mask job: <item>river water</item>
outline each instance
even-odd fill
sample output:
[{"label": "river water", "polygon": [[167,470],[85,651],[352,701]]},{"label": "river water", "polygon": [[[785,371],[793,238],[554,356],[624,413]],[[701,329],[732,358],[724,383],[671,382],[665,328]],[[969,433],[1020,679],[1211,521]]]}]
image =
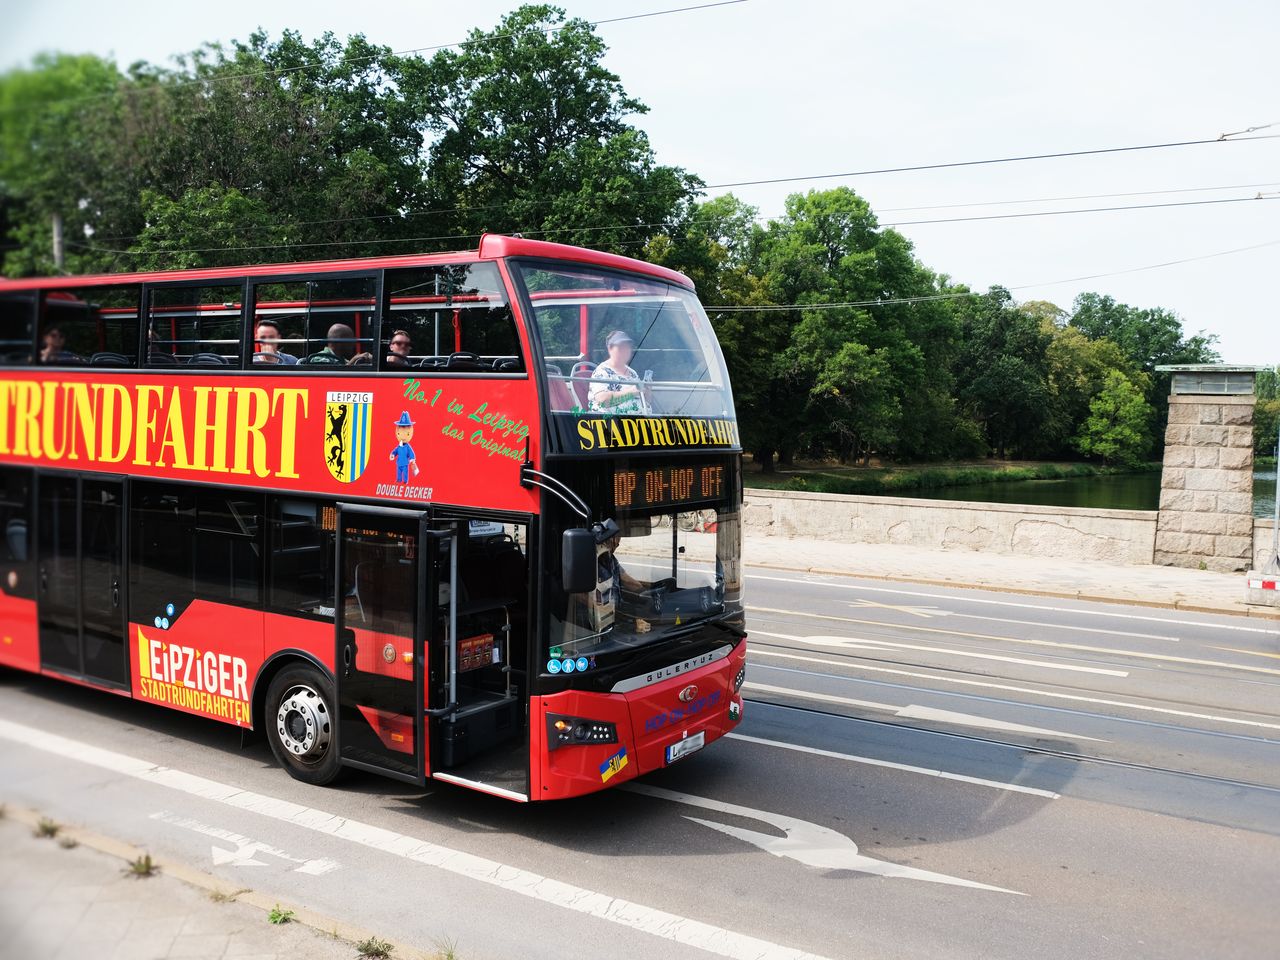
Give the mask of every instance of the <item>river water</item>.
[{"label": "river water", "polygon": [[[1039,480],[980,483],[905,492],[893,492],[894,496],[979,502],[1012,503],[1108,509],[1154,510],[1158,508],[1160,484],[1159,470],[1147,473],[1054,480]],[[1256,469],[1254,476],[1254,516],[1272,517],[1276,492],[1276,468]]]}]

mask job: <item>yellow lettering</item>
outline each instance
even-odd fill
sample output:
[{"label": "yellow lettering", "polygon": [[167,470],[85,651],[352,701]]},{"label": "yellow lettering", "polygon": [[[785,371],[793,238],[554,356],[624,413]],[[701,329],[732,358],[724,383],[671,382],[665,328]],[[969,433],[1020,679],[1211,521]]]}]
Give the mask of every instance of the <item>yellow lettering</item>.
[{"label": "yellow lettering", "polygon": [[[226,440],[229,397],[232,389],[228,387],[199,387],[195,389],[195,400],[192,467],[197,470],[211,469],[216,472],[227,472],[226,459]],[[214,407],[212,419],[209,412],[209,395],[212,390],[214,397]],[[207,456],[211,440],[213,444],[213,461],[211,466]]]},{"label": "yellow lettering", "polygon": [[166,466],[165,454],[167,450],[169,454],[168,464],[178,469],[190,469],[191,465],[188,459],[179,388],[173,387],[170,394],[164,430],[156,462],[156,466]]},{"label": "yellow lettering", "polygon": [[10,414],[13,409],[13,398],[17,384],[7,381],[0,384],[0,453],[5,454],[10,453],[10,439],[9,426]]},{"label": "yellow lettering", "polygon": [[[234,439],[235,446],[234,463],[230,473],[250,474],[249,461],[252,457],[253,468],[252,472],[260,478],[270,475],[266,465],[266,443],[261,431],[270,414],[270,406],[265,389],[255,388],[237,389],[237,396]],[[252,406],[252,417],[249,410]]]},{"label": "yellow lettering", "polygon": [[609,445],[612,447],[617,447],[622,445],[622,439],[617,420],[609,419]]},{"label": "yellow lettering", "polygon": [[[59,416],[59,412],[65,414],[65,410],[59,410],[57,400],[59,384],[54,382],[45,382],[43,386],[42,442],[46,458],[55,462],[61,460],[65,454],[67,445],[65,416]],[[61,426],[61,444],[55,442],[55,430]]]},{"label": "yellow lettering", "polygon": [[636,423],[630,420],[623,420],[622,427],[626,447],[635,447],[639,442],[639,434]]},{"label": "yellow lettering", "polygon": [[296,479],[300,476],[296,473],[295,458],[299,406],[304,419],[308,414],[308,395],[305,390],[296,388],[274,390],[271,413],[275,418],[277,405],[281,407],[283,417],[280,427],[280,463],[278,477]]},{"label": "yellow lettering", "polygon": [[40,412],[41,402],[41,392],[39,384],[28,382],[19,382],[17,386],[18,398],[16,415],[14,455],[37,458],[41,456],[39,424],[37,418]]},{"label": "yellow lettering", "polygon": [[577,424],[577,429],[580,439],[580,449],[587,450],[595,449],[595,439],[592,432],[591,426],[591,422],[586,420],[579,420]]},{"label": "yellow lettering", "polygon": [[157,411],[153,405],[161,399],[163,391],[158,385],[144,385],[137,386],[137,404],[135,410],[136,416],[134,432],[134,464],[138,466],[152,466],[149,456],[150,446],[154,442],[157,426]]},{"label": "yellow lettering", "polygon": [[133,421],[133,404],[131,395],[121,384],[102,384],[99,406],[100,442],[98,446],[99,463],[119,463],[124,459],[129,442],[128,427]]},{"label": "yellow lettering", "polygon": [[97,395],[101,389],[93,384],[95,395],[91,397],[89,384],[79,382],[64,385],[64,400],[69,408],[67,419],[71,420],[68,460],[80,460],[79,450],[83,447],[86,459],[91,462],[95,461],[96,439],[97,435],[94,428]]}]

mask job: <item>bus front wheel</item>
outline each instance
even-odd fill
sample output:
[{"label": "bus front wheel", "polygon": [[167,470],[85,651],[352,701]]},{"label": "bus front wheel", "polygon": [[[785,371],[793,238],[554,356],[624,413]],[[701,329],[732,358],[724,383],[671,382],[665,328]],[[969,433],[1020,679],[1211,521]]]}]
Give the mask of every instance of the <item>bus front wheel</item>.
[{"label": "bus front wheel", "polygon": [[315,668],[303,664],[285,668],[273,678],[268,688],[264,718],[267,735],[273,754],[293,778],[314,785],[324,785],[333,781],[342,770],[335,737],[336,719],[332,684]]}]

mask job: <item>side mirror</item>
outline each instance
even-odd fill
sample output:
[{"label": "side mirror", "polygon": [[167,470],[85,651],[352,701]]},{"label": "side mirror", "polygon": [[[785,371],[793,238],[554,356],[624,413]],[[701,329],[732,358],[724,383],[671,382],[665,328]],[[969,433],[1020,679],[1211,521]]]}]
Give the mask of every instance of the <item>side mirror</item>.
[{"label": "side mirror", "polygon": [[597,561],[596,538],[591,530],[582,528],[564,530],[562,541],[562,586],[567,593],[583,593],[595,589],[597,582]]}]

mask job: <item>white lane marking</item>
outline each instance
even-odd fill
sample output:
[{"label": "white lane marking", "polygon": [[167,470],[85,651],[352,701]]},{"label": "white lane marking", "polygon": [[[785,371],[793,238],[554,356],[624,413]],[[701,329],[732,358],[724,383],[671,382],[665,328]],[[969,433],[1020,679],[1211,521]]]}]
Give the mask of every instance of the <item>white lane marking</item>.
[{"label": "white lane marking", "polygon": [[192,831],[208,837],[232,844],[236,848],[231,850],[215,845],[211,847],[212,862],[216,865],[228,865],[240,867],[269,865],[267,861],[257,859],[256,854],[261,853],[299,865],[292,872],[318,876],[331,872],[340,866],[337,862],[323,858],[313,859],[298,858],[263,842],[188,818],[163,811],[151,815],[151,819]]},{"label": "white lane marking", "polygon": [[1023,896],[1019,892],[951,876],[875,859],[859,853],[857,844],[849,837],[823,826],[795,818],[633,782],[621,788],[628,791],[735,816],[761,821],[782,831],[784,835],[780,837],[691,816],[687,819],[749,843],[775,856],[793,859],[807,866],[827,870],[847,870],[890,878],[903,878]]},{"label": "white lane marking", "polygon": [[903,643],[867,638],[852,638],[829,636],[800,636],[757,630],[751,633],[755,636],[769,636],[821,646],[873,650],[877,648],[885,648],[924,651],[929,653],[1011,663],[1047,669],[1086,673],[1123,678],[1130,676],[1128,671],[1036,660],[930,646]]},{"label": "white lane marking", "polygon": [[1170,624],[1183,627],[1201,627],[1218,630],[1230,630],[1274,635],[1280,631],[1276,628],[1261,628],[1181,620],[1165,617],[1121,613],[1099,610],[1061,607],[947,594],[939,594],[916,591],[831,582],[826,580],[789,578],[768,576],[752,573],[749,578],[769,581],[861,591],[865,591],[951,601],[975,603],[1045,611]]},{"label": "white lane marking", "polygon": [[821,702],[867,707],[892,712],[895,716],[907,719],[937,720],[951,724],[984,729],[1023,733],[1036,736],[1077,741],[1110,742],[1102,739],[1043,728],[1013,723],[980,716],[929,708],[917,705],[900,706],[852,699],[839,696],[751,682],[746,682],[745,689],[782,695]]},{"label": "white lane marking", "polygon": [[[901,629],[960,637],[1059,649],[1072,650],[1163,662],[1216,667],[1240,671],[1280,676],[1280,669],[1253,666],[1227,662],[1094,646],[1082,644],[985,634],[916,625],[905,626]],[[878,627],[895,626],[884,622],[790,610],[752,606],[748,610],[763,613],[768,613]]]},{"label": "white lane marking", "polygon": [[950,611],[941,610],[933,606],[917,606],[885,604],[866,599],[860,599],[851,602],[849,605],[853,606],[883,609],[896,611],[927,619],[937,616],[950,616]]},{"label": "white lane marking", "polygon": [[1012,620],[1008,617],[984,617],[978,613],[961,613],[957,611],[951,611],[951,617],[958,617],[962,620],[982,620],[991,623],[1009,623],[1021,627],[1043,627],[1049,630],[1065,630],[1075,634],[1104,634],[1108,636],[1128,636],[1140,640],[1165,640],[1172,644],[1180,644],[1183,639],[1179,636],[1166,636],[1162,634],[1144,634],[1131,630],[1109,630],[1105,627],[1090,627],[1074,626],[1069,623],[1057,623],[1041,620]]},{"label": "white lane marking", "polygon": [[[1280,730],[1280,724],[1225,717],[1107,699],[1082,696],[1042,690],[1020,686],[981,681],[889,668],[872,666],[863,661],[855,663],[751,648],[750,656],[765,656],[840,667],[862,671],[884,673],[938,682],[1029,694],[1042,697],[1120,707],[1140,711],[1269,729]],[[857,677],[839,677],[856,682]]]},{"label": "white lane marking", "polygon": [[8,721],[0,719],[0,737],[19,744],[289,824],[432,867],[550,905],[589,916],[735,960],[825,960],[819,956],[566,883],[539,874],[313,808],[253,792]]},{"label": "white lane marking", "polygon": [[725,735],[726,738],[784,749],[816,756],[928,776],[1005,791],[1025,794],[1055,800],[1061,798],[1058,793],[1038,788],[968,776],[935,769],[921,767],[873,758],[847,754],[791,743],[731,732]]}]

